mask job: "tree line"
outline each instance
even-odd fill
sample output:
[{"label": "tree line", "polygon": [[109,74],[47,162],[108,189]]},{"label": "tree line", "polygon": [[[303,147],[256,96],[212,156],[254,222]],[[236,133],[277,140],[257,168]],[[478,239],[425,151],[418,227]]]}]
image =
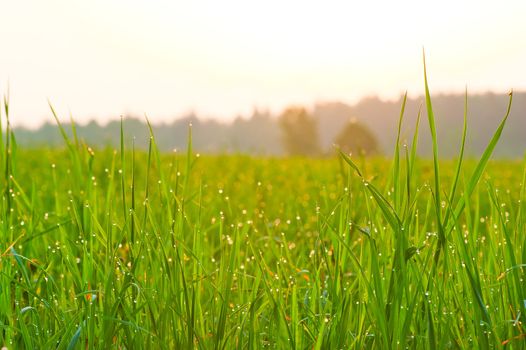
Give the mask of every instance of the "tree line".
[{"label": "tree line", "polygon": [[[204,120],[191,113],[163,123],[153,123],[157,144],[163,150],[184,149],[187,143],[188,125],[193,124],[193,145],[197,151],[209,153],[241,153],[276,156],[288,154],[295,155],[323,155],[333,151],[333,144],[339,144],[344,150],[355,153],[376,154],[393,149],[402,100],[384,101],[371,96],[351,105],[339,102],[316,103],[312,108],[290,107],[276,115],[265,110],[255,109],[249,117],[239,117],[226,124],[212,119]],[[501,94],[489,93],[468,96],[468,134],[466,142],[466,156],[480,156],[504,114],[506,110],[508,96],[505,92]],[[464,108],[464,94],[459,94],[433,96],[433,104],[437,126],[438,139],[442,157],[453,157],[458,154],[459,141],[462,131]],[[494,154],[499,157],[516,158],[525,156],[526,146],[526,93],[515,92],[510,116]],[[77,126],[78,136],[91,146],[117,146],[120,135],[120,121],[116,117],[104,125],[94,122]],[[36,130],[17,127],[15,133],[17,142],[22,145],[36,147],[63,144],[55,123],[46,123]],[[411,141],[419,111],[425,119],[425,106],[421,97],[407,99],[401,138],[402,142]],[[149,139],[148,129],[143,118],[132,117],[125,117],[126,142],[131,143],[133,136],[137,147],[147,148]],[[420,123],[419,154],[425,157],[431,156],[433,150],[427,123]],[[66,130],[70,129],[65,122]]]},{"label": "tree line", "polygon": [[[322,149],[319,137],[317,122],[314,116],[307,111],[304,107],[289,107],[279,116],[278,121],[282,131],[282,141],[285,151],[290,155],[315,156],[326,154],[328,151]],[[371,156],[379,153],[378,141],[372,131],[368,127],[358,122],[357,118],[351,118],[336,136],[334,140],[334,145],[345,152]]]}]

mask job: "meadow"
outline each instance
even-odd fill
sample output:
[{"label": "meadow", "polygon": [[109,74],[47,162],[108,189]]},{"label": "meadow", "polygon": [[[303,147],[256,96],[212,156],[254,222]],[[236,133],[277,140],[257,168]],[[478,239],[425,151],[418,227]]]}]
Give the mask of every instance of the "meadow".
[{"label": "meadow", "polygon": [[[204,349],[263,348],[322,349],[523,348],[525,339],[526,293],[523,280],[526,255],[525,161],[491,160],[491,154],[505,125],[505,116],[481,159],[464,159],[463,149],[469,124],[459,142],[459,156],[449,161],[439,158],[439,140],[434,139],[434,159],[427,160],[417,157],[418,134],[412,135],[408,147],[400,140],[391,157],[369,159],[340,153],[325,159],[289,158],[259,158],[242,155],[200,155],[191,149],[191,136],[187,152],[159,153],[152,133],[149,150],[139,151],[125,144],[126,127],[123,122],[120,148],[93,149],[63,129],[64,148],[19,149],[8,125],[0,144],[1,203],[0,210],[0,345],[10,349],[70,349],[99,348]],[[435,135],[431,98],[426,87],[427,121]],[[4,120],[9,111],[5,102]]]}]

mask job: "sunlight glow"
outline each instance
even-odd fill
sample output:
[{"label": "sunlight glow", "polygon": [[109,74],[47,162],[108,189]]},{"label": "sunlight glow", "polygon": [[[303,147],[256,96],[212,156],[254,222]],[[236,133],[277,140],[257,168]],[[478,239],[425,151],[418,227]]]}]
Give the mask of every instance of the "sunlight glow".
[{"label": "sunlight glow", "polygon": [[340,100],[351,103],[364,96],[377,94],[384,98],[396,98],[407,89],[412,96],[422,92],[421,47],[426,49],[432,88],[436,91],[462,91],[467,83],[471,91],[526,89],[526,48],[524,44],[526,5],[524,1],[442,1],[429,4],[419,1],[278,1],[252,2],[236,0],[220,1],[107,1],[25,0],[5,3],[0,16],[0,30],[3,40],[0,62],[0,86],[3,90],[9,82],[15,122],[36,126],[49,116],[46,99],[50,98],[62,113],[70,110],[78,120],[114,118],[123,113],[148,113],[153,120],[172,118],[192,109],[202,116],[211,116],[228,120],[239,114],[248,114],[255,105],[277,111],[291,103],[311,104],[321,100]]}]

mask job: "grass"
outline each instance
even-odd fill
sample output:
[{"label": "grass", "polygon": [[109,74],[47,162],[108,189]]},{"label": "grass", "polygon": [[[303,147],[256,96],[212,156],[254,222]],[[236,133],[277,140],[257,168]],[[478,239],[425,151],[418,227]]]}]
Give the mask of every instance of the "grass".
[{"label": "grass", "polygon": [[[125,147],[126,125],[123,121],[120,148],[95,150],[65,131],[56,115],[66,146],[61,149],[19,149],[9,126],[8,98],[3,102],[6,131],[0,143],[1,194],[0,217],[0,343],[9,349],[152,348],[230,349],[234,348],[355,349],[488,348],[523,348],[525,333],[522,323],[525,317],[524,272],[526,253],[525,162],[489,160],[507,119],[507,112],[481,159],[464,159],[464,144],[469,131],[467,97],[464,129],[457,160],[441,160],[426,75],[426,112],[433,138],[433,161],[417,158],[418,133],[412,135],[410,146],[403,146],[400,134],[392,159],[355,159],[344,154],[332,159],[256,158],[245,156],[199,156],[190,147],[185,155],[159,153],[152,133],[147,152]],[[404,109],[402,105],[398,129],[403,128]]]}]

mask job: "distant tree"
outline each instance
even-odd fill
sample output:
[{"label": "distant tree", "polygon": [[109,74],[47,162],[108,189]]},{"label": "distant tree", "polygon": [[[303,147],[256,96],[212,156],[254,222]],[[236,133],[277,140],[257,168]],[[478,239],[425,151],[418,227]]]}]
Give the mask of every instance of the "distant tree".
[{"label": "distant tree", "polygon": [[280,129],[276,121],[267,110],[259,110],[255,108],[250,118],[237,118],[230,124],[227,132],[225,132],[225,142],[228,146],[228,150],[235,152],[239,152],[253,154],[278,154],[282,153],[282,148],[280,142]]},{"label": "distant tree", "polygon": [[342,130],[337,136],[334,143],[341,148],[341,150],[347,153],[370,155],[374,155],[379,153],[378,141],[372,131],[364,125],[359,123],[356,119],[352,119]]},{"label": "distant tree", "polygon": [[304,155],[308,156],[317,155],[320,153],[320,147],[318,135],[317,124],[314,118],[302,107],[288,107],[279,117],[279,124],[282,131],[282,139],[284,150],[291,155]]}]

